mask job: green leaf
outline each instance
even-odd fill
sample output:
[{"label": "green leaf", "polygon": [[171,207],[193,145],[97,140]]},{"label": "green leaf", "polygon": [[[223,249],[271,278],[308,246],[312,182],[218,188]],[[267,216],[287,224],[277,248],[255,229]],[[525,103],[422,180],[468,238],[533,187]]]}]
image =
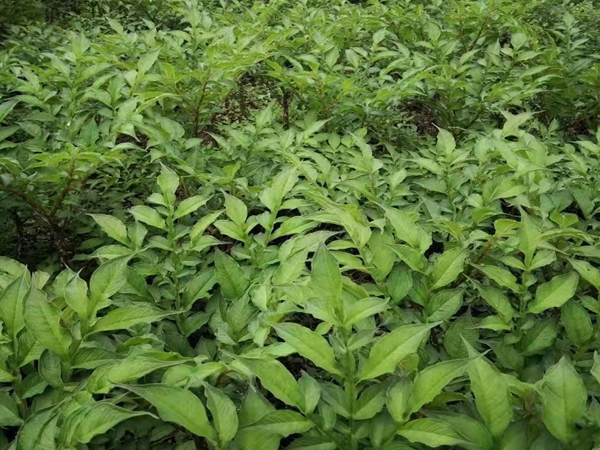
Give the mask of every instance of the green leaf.
[{"label": "green leaf", "polygon": [[573,299],[569,301],[561,307],[561,319],[567,333],[568,338],[577,346],[581,347],[585,344],[592,338],[594,331],[592,322],[590,315],[582,305]]},{"label": "green leaf", "polygon": [[278,324],[271,324],[281,339],[293,347],[299,354],[308,359],[318,366],[324,369],[330,373],[340,375],[341,372],[336,361],[333,350],[325,338],[311,330],[295,323],[282,323]]},{"label": "green leaf", "polygon": [[415,353],[431,329],[439,324],[434,322],[433,324],[413,325],[404,326],[397,328],[377,341],[372,348],[368,358],[363,364],[360,369],[358,377],[359,381],[376,378],[381,375],[392,372],[396,369],[397,364],[404,358],[410,354]]},{"label": "green leaf", "polygon": [[476,286],[482,298],[493,308],[494,308],[505,321],[510,322],[514,316],[515,312],[508,298],[501,290],[491,287],[478,284]]},{"label": "green leaf", "polygon": [[462,446],[468,448],[473,448],[471,442],[467,441],[460,435],[449,425],[440,420],[424,418],[426,419],[416,419],[402,426],[397,433],[414,443],[420,443],[430,447],[451,446]]},{"label": "green leaf", "polygon": [[227,216],[237,225],[242,229],[245,229],[245,223],[247,218],[248,212],[247,208],[243,201],[237,198],[225,193],[225,205]]},{"label": "green leaf", "polygon": [[389,293],[394,303],[398,303],[403,300],[413,287],[413,279],[411,271],[409,271],[407,267],[403,265],[395,265],[388,277],[386,281],[386,285]]},{"label": "green leaf", "polygon": [[118,292],[127,281],[127,265],[130,257],[121,257],[103,263],[92,275],[90,281],[90,291],[92,303],[88,309],[92,318],[95,314],[97,307],[105,307],[104,302]]},{"label": "green leaf", "polygon": [[217,279],[221,287],[221,291],[226,298],[233,299],[241,297],[249,286],[249,281],[247,276],[234,259],[219,250],[217,250],[214,257],[215,261]]},{"label": "green leaf", "polygon": [[579,274],[584,279],[598,290],[600,291],[600,270],[599,270],[586,261],[571,259],[569,261],[573,267]]},{"label": "green leaf", "polygon": [[[161,172],[157,179],[157,183],[162,193],[165,200],[168,205],[174,205],[176,199],[175,194],[179,186],[179,178],[176,172],[165,166],[161,164]],[[156,226],[151,223],[145,222],[151,225]],[[138,220],[144,222],[144,221],[138,218]]]},{"label": "green leaf", "polygon": [[533,313],[539,313],[551,308],[560,307],[574,296],[578,285],[579,277],[576,272],[569,272],[571,273],[556,276],[546,283],[540,284],[536,290],[536,295],[534,301],[529,305],[528,310]]},{"label": "green leaf", "polygon": [[[484,420],[491,434],[495,437],[501,436],[512,420],[513,413],[509,389],[505,379],[498,369],[485,358],[476,358],[469,366],[467,370],[471,383],[471,389],[475,397],[476,408]],[[470,356],[477,356],[476,351],[465,341]]]},{"label": "green leaf", "polygon": [[210,198],[198,195],[187,198],[180,203],[177,208],[174,215],[174,219],[178,219],[194,212],[198,209],[206,204]]},{"label": "green leaf", "polygon": [[444,252],[435,262],[431,276],[433,283],[431,289],[437,289],[447,285],[454,281],[463,270],[464,262],[468,254],[464,249],[456,248]]},{"label": "green leaf", "polygon": [[88,314],[89,299],[87,293],[88,290],[86,282],[79,277],[79,274],[74,274],[64,286],[63,290],[63,294],[65,301],[69,307],[75,311],[82,321],[87,320]]},{"label": "green leaf", "polygon": [[24,300],[29,290],[30,286],[28,279],[28,272],[23,271],[21,275],[9,284],[0,295],[0,318],[6,327],[9,334],[15,339],[17,335],[25,326],[23,310]]},{"label": "green leaf", "polygon": [[260,379],[262,385],[277,398],[287,404],[293,406],[299,406],[299,392],[296,380],[283,364],[276,360],[260,358],[235,357]]},{"label": "green leaf", "polygon": [[140,323],[151,323],[172,315],[177,314],[177,311],[166,311],[147,303],[137,303],[131,305],[120,307],[109,312],[97,321],[90,331],[90,333],[96,333],[106,331],[126,329]]},{"label": "green leaf", "polygon": [[446,290],[440,291],[433,295],[433,296],[428,303],[426,308],[428,317],[427,318],[429,322],[437,322],[450,319],[460,308],[463,302],[463,296],[464,290],[460,289],[452,289],[450,290]]},{"label": "green leaf", "polygon": [[195,435],[204,437],[214,442],[217,440],[217,434],[214,428],[210,424],[203,404],[198,397],[188,390],[178,387],[159,384],[147,384],[145,385],[123,385],[122,388],[126,389],[143,398],[150,403],[156,408],[161,419],[165,421],[175,423],[185,428]]},{"label": "green leaf", "polygon": [[557,336],[556,325],[552,319],[545,319],[535,323],[534,326],[525,333],[520,343],[520,349],[523,356],[528,356],[539,353],[552,345]]},{"label": "green leaf", "polygon": [[598,383],[600,383],[600,355],[596,352],[598,351],[594,351],[593,360],[593,364],[592,368],[590,372],[593,377],[595,378]]},{"label": "green leaf", "polygon": [[451,155],[455,148],[456,144],[454,137],[449,132],[445,130],[440,128],[438,132],[437,139],[437,148],[447,156]]},{"label": "green leaf", "polygon": [[46,294],[32,285],[25,301],[25,324],[28,330],[42,346],[52,351],[64,359],[68,359],[69,349],[72,343],[72,337],[70,333],[61,326],[61,312],[52,303],[48,302]]},{"label": "green leaf", "polygon": [[296,412],[287,410],[277,410],[268,414],[252,425],[250,428],[254,430],[259,430],[270,433],[276,434],[282,437],[286,437],[292,434],[298,434],[303,433],[311,429],[314,425],[311,421],[300,414]]},{"label": "green leaf", "polygon": [[566,444],[572,441],[576,435],[575,424],[585,415],[587,398],[587,390],[580,376],[569,361],[564,356],[558,363],[548,369],[542,381],[541,393],[542,401],[542,418],[549,432],[560,441]]},{"label": "green leaf", "polygon": [[11,396],[4,392],[0,392],[0,427],[12,427],[21,426],[24,421],[20,418],[17,405],[15,401]]},{"label": "green leaf", "polygon": [[367,420],[372,418],[382,410],[386,402],[386,395],[387,385],[383,384],[376,384],[368,387],[362,392],[355,405],[352,417],[357,420]]},{"label": "green leaf", "polygon": [[139,73],[143,75],[150,70],[158,58],[161,50],[160,48],[155,50],[144,53],[140,58],[137,65]]},{"label": "green leaf", "polygon": [[386,216],[394,228],[397,238],[405,242],[413,248],[421,253],[428,249],[431,245],[432,241],[430,234],[428,233],[416,224],[416,218],[407,213],[397,209],[391,208],[386,208],[385,210]]},{"label": "green leaf", "polygon": [[133,207],[129,210],[136,220],[141,222],[163,230],[167,230],[166,222],[158,212],[154,209],[150,207],[143,205],[139,205]]},{"label": "green leaf", "polygon": [[[313,436],[305,435],[295,440],[290,446],[286,447],[286,450],[334,450],[338,449],[337,443],[331,442],[329,438],[321,436]],[[396,449],[399,450],[411,450],[407,448],[405,449]]]},{"label": "green leaf", "polygon": [[341,308],[340,297],[342,289],[342,278],[336,258],[331,253],[324,244],[320,244],[312,260],[311,277],[311,284],[315,291],[322,295],[327,297],[338,309]]},{"label": "green leaf", "polygon": [[463,359],[444,361],[428,367],[418,373],[414,381],[414,386],[408,401],[408,415],[420,410],[422,406],[432,401],[437,395],[441,393],[444,387],[457,377],[462,376],[465,371],[477,358]]},{"label": "green leaf", "polygon": [[[71,446],[76,443],[87,444],[96,436],[104,434],[118,424],[133,417],[146,416],[153,416],[147,412],[141,411],[131,411],[106,402],[97,402],[84,406],[72,414],[77,419],[73,421],[67,420],[64,426],[65,430],[64,433],[68,433],[72,438],[70,442]],[[75,427],[71,431],[69,427]]]},{"label": "green leaf", "polygon": [[278,174],[274,179],[271,187],[264,188],[259,197],[261,202],[272,212],[278,210],[284,197],[287,195],[298,181],[298,177],[296,168],[290,168]]},{"label": "green leaf", "polygon": [[321,386],[317,381],[305,372],[303,372],[301,377],[298,382],[299,396],[301,403],[302,403],[300,408],[305,414],[309,415],[313,413],[321,397]]},{"label": "green leaf", "polygon": [[237,433],[238,427],[238,420],[236,407],[232,400],[221,391],[207,384],[205,386],[205,392],[207,399],[207,405],[211,413],[221,442],[225,444],[231,441]]},{"label": "green leaf", "polygon": [[521,213],[521,220],[518,235],[518,248],[525,256],[525,263],[526,267],[530,267],[534,253],[541,241],[541,232],[529,216],[529,215],[522,210]]},{"label": "green leaf", "polygon": [[142,377],[157,370],[182,364],[187,360],[174,357],[172,354],[166,353],[153,354],[151,353],[146,355],[139,355],[129,356],[112,364],[103,365],[95,370],[87,380],[86,389],[90,392],[96,394],[104,394],[109,392],[116,384],[133,381],[137,380]]},{"label": "green leaf", "polygon": [[489,278],[499,285],[501,287],[507,288],[514,292],[519,292],[519,287],[517,283],[516,277],[509,271],[500,267],[491,265],[480,265],[476,267],[485,274]]},{"label": "green leaf", "polygon": [[99,214],[89,214],[94,220],[102,229],[108,236],[112,238],[125,245],[129,245],[129,241],[127,237],[127,230],[125,224],[119,219],[115,217],[109,215]]},{"label": "green leaf", "polygon": [[388,411],[396,423],[401,424],[405,422],[408,416],[408,400],[413,388],[413,383],[409,378],[405,377],[394,383],[390,388],[387,393],[386,405]]}]

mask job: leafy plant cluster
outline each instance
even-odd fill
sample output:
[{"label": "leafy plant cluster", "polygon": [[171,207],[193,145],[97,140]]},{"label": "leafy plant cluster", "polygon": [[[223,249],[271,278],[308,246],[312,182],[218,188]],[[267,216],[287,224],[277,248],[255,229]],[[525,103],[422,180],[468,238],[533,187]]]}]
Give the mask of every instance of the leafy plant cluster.
[{"label": "leafy plant cluster", "polygon": [[[64,28],[37,24],[14,30],[0,53],[0,202],[2,234],[0,265],[0,449],[420,450],[437,447],[475,450],[600,449],[600,359],[599,352],[600,274],[600,132],[598,126],[600,67],[592,23],[551,2],[369,2],[281,1],[221,4],[182,0],[163,4],[157,18],[132,21],[118,9],[105,18],[80,18]],[[544,28],[542,10],[556,26]]]}]

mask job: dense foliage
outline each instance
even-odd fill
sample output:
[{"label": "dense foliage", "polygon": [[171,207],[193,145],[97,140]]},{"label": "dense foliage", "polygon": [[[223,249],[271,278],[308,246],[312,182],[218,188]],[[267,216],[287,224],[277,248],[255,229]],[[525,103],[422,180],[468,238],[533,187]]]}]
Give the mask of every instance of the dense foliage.
[{"label": "dense foliage", "polygon": [[315,0],[254,2],[147,1],[107,3],[95,9],[83,2],[61,20],[11,29],[0,52],[0,236],[0,420],[0,448],[29,449],[418,450],[437,447],[476,450],[600,449],[600,221],[600,14],[592,2],[465,0],[356,2]]}]

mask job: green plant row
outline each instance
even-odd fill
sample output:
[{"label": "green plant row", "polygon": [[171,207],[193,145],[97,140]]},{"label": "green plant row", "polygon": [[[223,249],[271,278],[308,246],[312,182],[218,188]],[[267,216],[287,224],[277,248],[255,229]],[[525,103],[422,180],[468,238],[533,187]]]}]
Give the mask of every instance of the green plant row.
[{"label": "green plant row", "polygon": [[33,25],[13,31],[0,57],[0,233],[0,314],[0,448],[15,450],[205,450],[422,450],[432,448],[464,448],[470,450],[592,450],[600,448],[600,223],[600,131],[598,127],[600,72],[593,25],[551,2],[372,2],[368,4],[311,1],[216,5],[184,0],[161,6],[168,23],[130,20],[116,9],[106,18],[78,18],[68,26]]}]

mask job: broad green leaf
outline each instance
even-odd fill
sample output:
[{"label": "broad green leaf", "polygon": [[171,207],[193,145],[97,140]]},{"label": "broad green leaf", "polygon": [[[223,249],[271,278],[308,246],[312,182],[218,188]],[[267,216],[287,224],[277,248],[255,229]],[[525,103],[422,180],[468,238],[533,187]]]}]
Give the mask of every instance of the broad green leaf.
[{"label": "broad green leaf", "polygon": [[437,289],[447,285],[454,281],[463,270],[464,262],[468,254],[464,249],[457,248],[446,251],[436,260],[431,274],[431,278],[433,282],[431,289]]},{"label": "broad green leaf", "polygon": [[431,235],[416,224],[416,220],[409,214],[394,208],[386,208],[385,210],[386,216],[394,228],[397,238],[405,242],[414,249],[422,253],[430,247],[432,242]]},{"label": "broad green leaf", "polygon": [[24,300],[29,290],[30,286],[26,271],[23,271],[21,275],[9,284],[0,295],[0,318],[4,324],[9,334],[15,339],[17,335],[25,326],[23,310]]},{"label": "broad green leaf", "polygon": [[440,128],[438,132],[437,139],[437,148],[447,156],[451,155],[454,150],[456,146],[455,140],[451,133],[445,130]]},{"label": "broad green leaf", "polygon": [[367,420],[372,418],[382,410],[386,402],[386,395],[387,385],[383,384],[376,384],[368,387],[363,391],[355,404],[352,416],[357,420]]},{"label": "broad green leaf", "polygon": [[311,283],[314,290],[320,294],[325,296],[332,301],[334,305],[340,307],[340,297],[342,289],[342,276],[336,259],[327,248],[324,244],[320,244],[312,260],[311,279]]},{"label": "broad green leaf", "polygon": [[133,207],[129,210],[136,220],[146,224],[167,231],[167,226],[165,221],[159,213],[154,209],[150,207],[143,205],[139,205]]},{"label": "broad green leaf", "polygon": [[298,434],[303,433],[311,429],[314,425],[311,421],[295,411],[285,410],[278,410],[270,413],[263,417],[257,422],[250,426],[253,430],[259,430],[278,435],[282,437],[286,437],[292,434]]},{"label": "broad green leaf", "polygon": [[556,324],[551,318],[537,321],[534,326],[525,333],[520,343],[520,349],[523,356],[527,356],[540,353],[547,348],[552,345],[557,336]]},{"label": "broad green leaf", "polygon": [[287,404],[293,406],[299,406],[299,392],[296,380],[283,364],[276,360],[263,358],[257,358],[237,357],[238,360],[260,379],[262,385],[277,398]]},{"label": "broad green leaf", "polygon": [[248,213],[247,208],[243,201],[237,198],[225,193],[225,205],[227,216],[237,225],[243,229],[245,229],[245,225]]},{"label": "broad green leaf", "polygon": [[96,322],[89,333],[95,333],[114,330],[126,329],[140,323],[151,323],[178,313],[175,311],[166,311],[147,303],[138,303],[121,307],[110,311]]},{"label": "broad green leaf", "polygon": [[418,411],[422,408],[421,407],[432,401],[437,395],[441,393],[444,387],[457,377],[462,376],[465,371],[478,357],[473,358],[444,361],[428,367],[418,373],[414,381],[414,386],[408,401],[408,415]]},{"label": "broad green leaf", "polygon": [[174,215],[174,219],[178,219],[194,212],[198,209],[206,204],[211,197],[206,197],[199,195],[198,195],[187,198],[180,203],[177,208]]},{"label": "broad green leaf", "polygon": [[129,245],[129,241],[127,237],[127,230],[125,224],[119,219],[115,217],[109,215],[101,214],[89,214],[94,220],[102,229],[108,236],[112,238],[125,245]]},{"label": "broad green leaf", "polygon": [[232,400],[221,391],[207,384],[205,387],[205,392],[207,399],[207,405],[210,411],[221,442],[225,444],[231,441],[237,433],[238,427],[238,420],[236,407]]},{"label": "broad green leaf", "polygon": [[476,267],[485,274],[489,278],[499,285],[501,287],[507,288],[514,292],[519,292],[519,287],[517,283],[516,277],[509,271],[503,268],[497,266],[489,265],[480,265]]},{"label": "broad green leaf", "polygon": [[574,296],[578,285],[579,277],[576,272],[569,272],[571,273],[556,276],[549,281],[538,286],[535,298],[528,308],[531,313],[540,313],[550,308],[560,307]]},{"label": "broad green leaf", "polygon": [[569,261],[573,267],[579,274],[583,278],[589,283],[595,287],[596,289],[600,291],[600,270],[594,267],[586,261],[580,260],[570,259]]},{"label": "broad green leaf", "polygon": [[73,274],[69,281],[64,285],[63,294],[65,301],[69,307],[75,311],[82,321],[88,320],[88,313],[89,299],[87,294],[88,290],[86,282],[79,277],[79,274]]},{"label": "broad green leaf", "polygon": [[576,434],[575,424],[582,418],[586,410],[587,390],[580,376],[569,361],[564,356],[558,363],[548,369],[542,381],[541,393],[543,410],[542,415],[543,421],[550,433],[560,441],[566,444],[572,441]]},{"label": "broad green leaf", "polygon": [[341,372],[336,361],[333,350],[325,338],[311,330],[295,323],[270,324],[280,337],[295,349],[299,354],[308,359],[318,366],[324,369],[330,373],[340,375]]},{"label": "broad green leaf", "polygon": [[150,70],[158,58],[161,50],[160,48],[155,50],[144,53],[140,58],[137,65],[138,72],[143,75]]},{"label": "broad green leaf", "polygon": [[42,346],[52,351],[64,359],[68,359],[69,349],[72,343],[72,336],[61,324],[61,312],[53,304],[48,301],[45,293],[32,286],[29,291],[25,300],[25,324],[28,330]]},{"label": "broad green leaf", "polygon": [[[179,178],[176,172],[165,166],[161,164],[161,172],[157,179],[157,183],[168,205],[174,205],[175,201],[175,194],[179,186]],[[139,221],[144,221],[138,218]],[[151,223],[148,224],[155,226]]]},{"label": "broad green leaf", "polygon": [[374,298],[367,298],[355,302],[346,307],[344,311],[344,317],[343,322],[344,326],[349,327],[357,322],[386,310],[388,303],[388,299]]},{"label": "broad green leaf", "polygon": [[461,289],[449,289],[447,290],[439,291],[432,296],[426,307],[427,313],[427,318],[429,322],[437,322],[450,319],[460,308],[463,302],[463,295],[464,291]]},{"label": "broad green leaf", "polygon": [[409,271],[407,267],[403,265],[396,265],[392,270],[388,277],[387,276],[386,284],[388,291],[392,298],[393,302],[397,304],[405,298],[413,287],[413,279],[411,271]]},{"label": "broad green leaf", "polygon": [[294,168],[290,168],[278,174],[273,181],[272,186],[264,189],[259,196],[261,202],[272,212],[278,210],[284,197],[288,194],[297,182],[298,180],[297,170]]},{"label": "broad green leaf", "polygon": [[233,299],[241,297],[243,295],[249,284],[248,278],[235,260],[230,256],[218,250],[217,249],[215,256],[216,276],[221,288],[221,291],[226,298]]},{"label": "broad green leaf", "polygon": [[118,292],[127,281],[127,265],[130,257],[121,257],[103,263],[92,275],[90,281],[90,292],[92,303],[88,309],[92,318],[95,315],[96,309],[104,307],[104,302]]},{"label": "broad green leaf", "polygon": [[20,417],[17,405],[15,401],[11,396],[4,392],[0,392],[0,426],[4,428],[5,427],[14,427],[22,425],[23,421]]},{"label": "broad green leaf", "polygon": [[413,387],[413,383],[409,378],[405,377],[393,384],[388,390],[386,404],[388,411],[396,423],[401,424],[406,421],[408,414],[408,400]]},{"label": "broad green leaf", "polygon": [[371,350],[368,358],[363,364],[360,369],[358,377],[359,381],[372,379],[384,374],[392,372],[396,369],[397,363],[410,354],[415,353],[431,329],[439,324],[434,322],[432,324],[414,325],[408,325],[397,328],[390,333],[377,340]]},{"label": "broad green leaf", "polygon": [[593,361],[593,365],[591,371],[590,370],[591,375],[595,378],[598,383],[600,383],[600,355],[595,351],[594,350]]},{"label": "broad green leaf", "polygon": [[449,425],[439,420],[425,418],[411,421],[401,427],[397,433],[414,443],[420,443],[430,447],[451,446],[461,446],[467,448],[473,448],[472,443],[466,440],[461,436]]},{"label": "broad green leaf", "polygon": [[76,422],[66,422],[65,427],[74,426],[76,429],[67,431],[72,437],[71,444],[79,443],[83,444],[87,444],[96,436],[103,434],[125,420],[141,416],[152,416],[148,412],[140,411],[131,411],[106,402],[97,402],[85,406],[72,414],[80,416]]},{"label": "broad green leaf", "polygon": [[501,290],[491,287],[478,284],[476,286],[481,296],[505,321],[510,322],[514,316],[515,312],[507,296]]},{"label": "broad green leaf", "polygon": [[[490,361],[485,358],[476,358],[469,366],[467,370],[471,383],[471,389],[475,397],[475,401],[478,411],[485,422],[491,434],[495,437],[501,436],[512,420],[513,413],[509,390],[505,379],[495,366]],[[466,343],[470,356],[477,356],[476,351],[467,343]]]},{"label": "broad green leaf", "polygon": [[179,387],[160,384],[146,384],[144,385],[123,385],[122,388],[126,389],[143,398],[154,406],[157,410],[160,417],[165,421],[177,424],[185,428],[195,435],[204,437],[214,442],[217,440],[217,434],[214,428],[210,424],[203,404],[198,397],[188,390]]},{"label": "broad green leaf", "polygon": [[[338,448],[337,444],[333,442],[328,438],[323,436],[315,436],[305,435],[292,442],[285,450],[334,450]],[[396,449],[399,450],[411,450],[406,448],[404,449]]]},{"label": "broad green leaf", "polygon": [[538,227],[531,219],[528,214],[521,210],[521,220],[518,235],[518,248],[525,256],[525,266],[530,267],[535,251],[538,247],[541,241],[541,233]]},{"label": "broad green leaf", "polygon": [[301,403],[300,409],[306,414],[308,415],[313,413],[319,402],[321,395],[321,386],[317,381],[305,372],[304,371],[298,382],[299,396]]},{"label": "broad green leaf", "polygon": [[577,346],[581,347],[592,338],[594,331],[592,321],[590,315],[580,303],[573,298],[561,307],[561,319],[567,333],[568,338]]},{"label": "broad green leaf", "polygon": [[104,394],[109,392],[115,384],[134,381],[152,372],[157,370],[174,366],[184,363],[186,359],[176,358],[171,354],[167,353],[162,353],[158,354],[136,355],[127,357],[112,364],[104,365],[96,369],[87,379],[86,388],[89,392],[96,394]]}]

